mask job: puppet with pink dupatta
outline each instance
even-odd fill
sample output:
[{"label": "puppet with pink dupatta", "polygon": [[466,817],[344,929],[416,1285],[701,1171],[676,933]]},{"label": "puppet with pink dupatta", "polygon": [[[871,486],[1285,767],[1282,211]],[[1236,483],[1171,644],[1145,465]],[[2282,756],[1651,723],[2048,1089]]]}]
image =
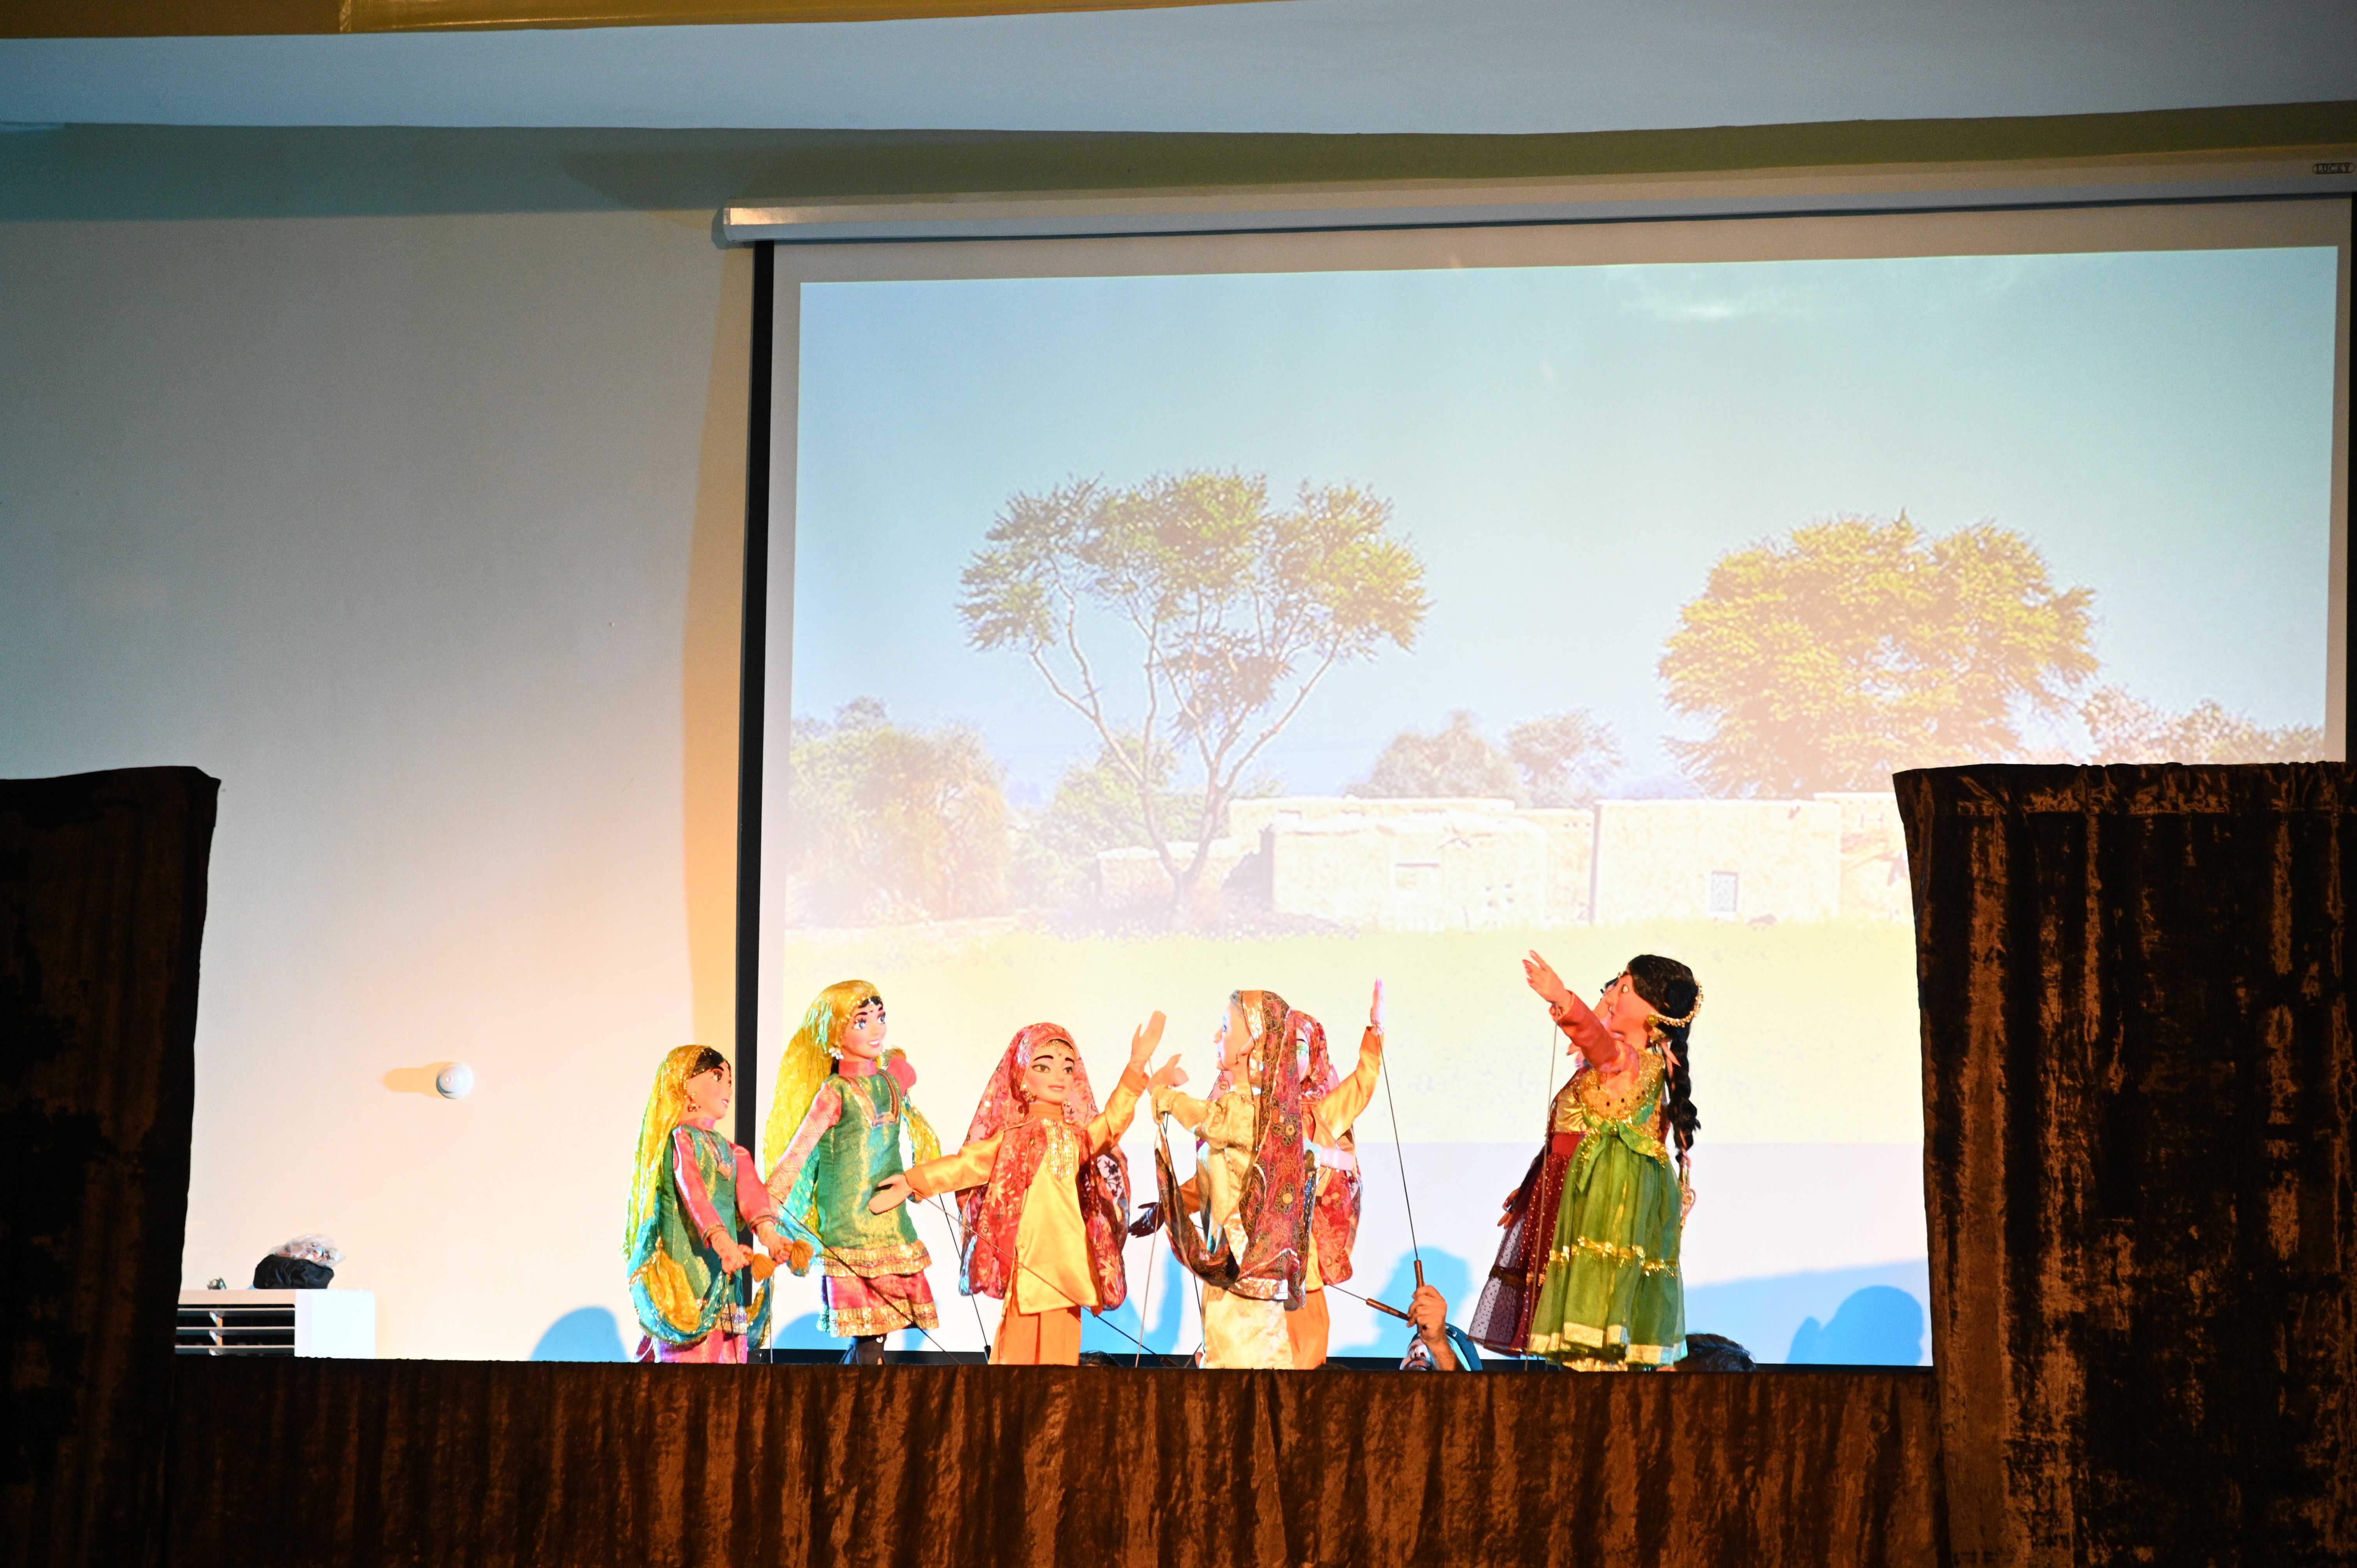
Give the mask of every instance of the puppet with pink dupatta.
[{"label": "puppet with pink dupatta", "polygon": [[1078,1365],[1083,1308],[1100,1313],[1120,1306],[1127,1294],[1121,1250],[1127,1225],[1127,1166],[1117,1146],[1149,1081],[1142,1069],[1162,1034],[1165,1019],[1158,1012],[1134,1035],[1131,1059],[1101,1113],[1070,1032],[1052,1023],[1036,1023],[1018,1031],[995,1069],[960,1150],[888,1176],[869,1202],[872,1212],[886,1214],[907,1199],[957,1191],[964,1234],[961,1291],[1002,1300],[1005,1305],[990,1360],[1000,1365]]},{"label": "puppet with pink dupatta", "polygon": [[[1372,1097],[1381,1065],[1383,1031],[1372,1009],[1354,1072],[1321,1094],[1312,1073],[1313,1050],[1323,1051],[1323,1027],[1273,992],[1249,989],[1232,993],[1216,1042],[1222,1066],[1208,1100],[1178,1093],[1157,1074],[1153,1108],[1198,1133],[1196,1176],[1181,1188],[1166,1156],[1158,1160],[1162,1204],[1152,1222],[1168,1225],[1178,1259],[1202,1281],[1205,1368],[1290,1368],[1322,1365],[1328,1337],[1314,1217],[1322,1180],[1314,1148],[1337,1148]],[[1168,1068],[1170,1083],[1184,1083],[1184,1074]]]}]

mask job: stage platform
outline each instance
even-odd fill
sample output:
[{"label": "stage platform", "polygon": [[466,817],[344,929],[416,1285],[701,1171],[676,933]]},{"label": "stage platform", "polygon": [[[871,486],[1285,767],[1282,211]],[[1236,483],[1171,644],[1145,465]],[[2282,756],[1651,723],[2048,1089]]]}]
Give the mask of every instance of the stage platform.
[{"label": "stage platform", "polygon": [[1925,1564],[1935,1562],[1936,1402],[1929,1369],[1599,1376],[1019,1369],[950,1366],[714,1368],[513,1363],[235,1361],[184,1359],[175,1366],[168,1561],[177,1565],[350,1563],[588,1564]]}]

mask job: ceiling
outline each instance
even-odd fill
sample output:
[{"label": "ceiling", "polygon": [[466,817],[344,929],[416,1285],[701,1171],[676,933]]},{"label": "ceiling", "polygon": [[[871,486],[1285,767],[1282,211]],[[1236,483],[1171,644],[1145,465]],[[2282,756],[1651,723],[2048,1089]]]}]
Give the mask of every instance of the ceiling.
[{"label": "ceiling", "polygon": [[2349,0],[1285,0],[1271,4],[906,21],[329,36],[0,40],[0,122],[247,125],[576,126],[1468,134],[1568,132],[1873,120],[2045,115],[2357,99],[2357,5]]}]

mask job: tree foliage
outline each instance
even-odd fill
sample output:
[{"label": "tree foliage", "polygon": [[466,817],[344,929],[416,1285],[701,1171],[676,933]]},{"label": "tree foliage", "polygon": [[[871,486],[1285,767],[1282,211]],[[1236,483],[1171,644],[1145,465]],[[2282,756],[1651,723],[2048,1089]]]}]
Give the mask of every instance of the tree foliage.
[{"label": "tree foliage", "polygon": [[[963,573],[961,608],[973,646],[1024,653],[1054,696],[1086,719],[1136,797],[1146,834],[1171,881],[1174,917],[1189,903],[1220,824],[1247,770],[1334,666],[1411,645],[1426,608],[1421,561],[1390,532],[1392,504],[1354,486],[1302,487],[1290,507],[1272,504],[1265,478],[1230,471],[1186,471],[1123,490],[1089,479],[1010,499]],[[1184,782],[1192,811],[1173,812],[1164,781]]]},{"label": "tree foliage", "polygon": [[1583,708],[1529,721],[1507,732],[1506,750],[1521,775],[1528,804],[1536,807],[1567,807],[1591,804],[1603,786],[1620,768],[1622,756],[1610,727]]},{"label": "tree foliage", "polygon": [[2321,726],[2302,725],[2266,728],[2244,714],[2229,711],[2214,700],[2206,700],[2182,714],[2169,714],[2135,697],[2118,686],[2104,686],[2091,694],[2080,712],[2092,741],[2092,760],[2098,763],[2258,763],[2318,759],[2324,755],[2325,736]]},{"label": "tree foliage", "polygon": [[1396,735],[1378,756],[1367,778],[1349,786],[1348,794],[1374,798],[1461,798],[1508,799],[1522,806],[1559,807],[1590,803],[1598,787],[1620,767],[1620,752],[1609,727],[1583,709],[1528,721],[1510,731],[1502,749],[1482,734],[1470,712],[1450,712],[1442,728],[1429,734],[1410,728]]},{"label": "tree foliage", "polygon": [[1470,713],[1460,710],[1449,714],[1442,729],[1429,734],[1412,729],[1402,730],[1380,752],[1367,779],[1348,787],[1351,795],[1384,798],[1458,798],[1520,799],[1523,792],[1513,762],[1480,734]]},{"label": "tree foliage", "polygon": [[1672,710],[1712,721],[1706,739],[1669,742],[1685,770],[1716,795],[1786,795],[1828,789],[1884,789],[1894,770],[2022,756],[2017,710],[2060,714],[2097,666],[2090,645],[2092,589],[2054,589],[2040,552],[2022,535],[1986,523],[1929,540],[1902,514],[1894,521],[1846,516],[1796,530],[1788,539],[1727,554],[1713,567],[1704,595],[1684,606],[1659,664]]},{"label": "tree foliage", "polygon": [[[1035,905],[1073,904],[1089,886],[1090,868],[1096,854],[1105,850],[1146,846],[1148,843],[1145,814],[1134,779],[1135,759],[1140,748],[1135,737],[1125,737],[1120,747],[1127,760],[1105,747],[1093,760],[1065,768],[1047,806],[1037,814],[1019,843],[1017,857],[1017,887],[1025,902]],[[1200,811],[1200,795],[1168,789],[1174,764],[1166,752],[1157,770],[1157,813],[1164,822],[1192,822]]]},{"label": "tree foliage", "polygon": [[796,721],[791,740],[791,824],[786,856],[798,914],[818,924],[846,925],[915,918],[946,918],[997,914],[1006,908],[1010,821],[999,768],[976,732],[961,725],[924,732],[893,725],[880,703],[863,698],[845,706],[832,721]]}]

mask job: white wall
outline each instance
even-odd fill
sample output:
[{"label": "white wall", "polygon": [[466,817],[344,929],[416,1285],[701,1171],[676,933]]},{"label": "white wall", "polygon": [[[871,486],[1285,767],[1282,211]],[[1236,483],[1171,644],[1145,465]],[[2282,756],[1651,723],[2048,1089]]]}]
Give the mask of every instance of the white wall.
[{"label": "white wall", "polygon": [[[602,1305],[630,1325],[617,1246],[631,1141],[655,1060],[691,1037],[730,1049],[736,672],[748,257],[714,250],[705,215],[576,214],[0,224],[0,777],[34,777],[131,765],[191,763],[222,779],[197,1047],[199,1082],[185,1281],[244,1283],[256,1258],[297,1231],[332,1232],[350,1252],[337,1281],[378,1293],[381,1355],[521,1358],[560,1314]],[[414,1069],[455,1058],[473,1065],[479,1087],[463,1103],[433,1099]]]}]

